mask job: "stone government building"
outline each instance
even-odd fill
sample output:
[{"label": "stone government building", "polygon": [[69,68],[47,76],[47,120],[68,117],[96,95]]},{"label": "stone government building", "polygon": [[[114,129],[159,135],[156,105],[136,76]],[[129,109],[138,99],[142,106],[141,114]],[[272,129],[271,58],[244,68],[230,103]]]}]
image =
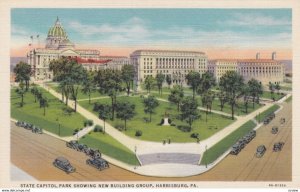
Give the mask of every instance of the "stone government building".
[{"label": "stone government building", "polygon": [[27,55],[27,59],[32,69],[32,80],[37,81],[51,81],[53,77],[52,73],[49,69],[49,65],[51,61],[62,56],[76,58],[77,62],[81,64],[88,70],[95,71],[109,68],[119,70],[126,64],[133,64],[136,72],[135,80],[137,84],[143,82],[148,75],[154,77],[160,73],[171,76],[172,82],[174,84],[186,85],[186,81],[185,76],[191,71],[196,71],[202,74],[209,70],[212,73],[218,82],[225,73],[230,70],[236,71],[242,75],[246,81],[255,78],[264,85],[270,82],[283,82],[285,74],[285,69],[284,64],[276,60],[276,53],[272,53],[272,59],[261,59],[258,52],[255,59],[224,59],[208,60],[207,56],[204,52],[171,50],[137,50],[130,54],[130,58],[122,56],[100,56],[100,51],[91,49],[76,49],[75,44],[70,41],[67,34],[58,18],[57,19],[54,26],[50,28],[47,35],[45,48],[35,48],[29,51]]}]

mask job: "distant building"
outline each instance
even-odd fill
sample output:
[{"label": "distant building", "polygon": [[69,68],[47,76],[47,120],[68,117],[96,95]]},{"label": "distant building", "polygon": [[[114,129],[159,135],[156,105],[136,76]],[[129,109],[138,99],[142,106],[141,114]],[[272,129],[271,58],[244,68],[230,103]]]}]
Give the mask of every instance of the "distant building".
[{"label": "distant building", "polygon": [[283,82],[285,74],[285,69],[284,64],[276,60],[276,54],[274,51],[272,54],[272,59],[261,59],[259,53],[256,54],[256,59],[249,59],[231,60],[221,59],[213,60],[209,61],[208,68],[209,71],[214,74],[217,82],[219,82],[221,77],[228,71],[232,70],[237,72],[244,77],[246,82],[253,78],[261,82],[264,86],[270,82],[274,83]]},{"label": "distant building", "polygon": [[128,63],[129,59],[122,57],[112,57],[108,58],[100,57],[100,51],[91,49],[75,49],[75,45],[69,39],[67,34],[58,18],[57,19],[54,26],[49,29],[46,41],[46,45],[45,48],[35,48],[29,51],[27,55],[28,64],[30,64],[32,71],[32,79],[38,81],[48,81],[53,79],[53,73],[49,69],[49,65],[51,61],[63,56],[74,58],[88,70],[98,70],[107,68],[120,69],[123,63]]},{"label": "distant building", "polygon": [[207,70],[207,58],[206,54],[202,52],[186,51],[181,51],[159,50],[136,50],[130,55],[131,63],[135,66],[136,74],[136,79],[138,83],[143,82],[148,75],[154,77],[158,74],[170,75],[172,80],[173,84],[186,84],[186,75],[191,71],[196,71],[202,74]]}]

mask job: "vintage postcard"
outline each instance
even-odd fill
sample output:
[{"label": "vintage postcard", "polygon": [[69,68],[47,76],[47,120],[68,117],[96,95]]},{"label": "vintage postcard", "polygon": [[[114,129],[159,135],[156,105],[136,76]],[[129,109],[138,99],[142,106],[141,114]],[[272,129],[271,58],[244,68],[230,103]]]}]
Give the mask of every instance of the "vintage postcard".
[{"label": "vintage postcard", "polygon": [[23,2],[17,1],[1,2],[1,34],[3,56],[1,64],[2,85],[1,96],[3,107],[2,111],[1,158],[1,184],[3,188],[40,191],[44,188],[60,188],[171,189],[200,189],[204,187],[260,187],[268,189],[286,189],[293,190],[299,188],[299,152],[297,112],[297,76],[299,57],[298,41],[299,37],[299,1],[232,1],[219,5],[206,1],[171,2],[167,4],[158,1],[150,3],[120,1],[115,3],[88,1],[83,5],[77,1],[68,1],[56,3],[36,1]]}]

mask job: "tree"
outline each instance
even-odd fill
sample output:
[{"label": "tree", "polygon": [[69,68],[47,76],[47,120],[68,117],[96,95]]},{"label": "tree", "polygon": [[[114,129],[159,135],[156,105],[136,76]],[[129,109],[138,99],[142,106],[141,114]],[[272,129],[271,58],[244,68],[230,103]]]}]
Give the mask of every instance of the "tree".
[{"label": "tree", "polygon": [[134,77],[135,73],[134,66],[132,65],[127,65],[127,64],[122,67],[121,72],[122,80],[125,82],[127,91],[127,95],[129,96],[130,92],[130,88],[132,84],[133,86]]},{"label": "tree", "polygon": [[25,90],[28,91],[30,78],[31,70],[31,66],[28,64],[22,61],[21,61],[15,66],[14,71],[15,75],[16,73],[16,82],[24,83],[25,85]]},{"label": "tree", "polygon": [[191,97],[187,97],[183,99],[182,104],[180,109],[181,111],[181,116],[183,120],[187,120],[186,121],[189,125],[192,130],[192,123],[201,116],[200,115],[198,112],[198,104],[196,100]]},{"label": "tree", "polygon": [[162,93],[162,86],[165,79],[165,75],[164,75],[160,73],[161,74],[157,74],[156,77],[156,81],[158,88],[160,96]]},{"label": "tree", "polygon": [[180,85],[175,85],[171,91],[170,95],[168,96],[168,100],[171,102],[176,104],[177,105],[177,109],[179,112],[180,106],[180,105],[184,97],[184,93],[182,87],[178,86]]},{"label": "tree", "polygon": [[186,75],[187,83],[191,88],[193,91],[193,99],[195,99],[195,95],[196,91],[198,88],[201,82],[201,80],[200,73],[193,71],[190,72]]},{"label": "tree", "polygon": [[105,104],[101,104],[98,106],[99,118],[102,119],[104,122],[104,128],[103,133],[105,133],[105,123],[107,119],[111,118],[111,113],[112,109],[110,105]]},{"label": "tree", "polygon": [[117,115],[116,113],[117,118],[124,120],[124,126],[126,132],[127,129],[126,124],[127,120],[128,120],[132,119],[135,115],[135,105],[127,102],[118,102],[117,105],[117,109],[116,107]]},{"label": "tree", "polygon": [[201,83],[197,91],[198,91],[199,94],[201,94],[209,92],[212,87],[216,85],[216,82],[214,77],[213,74],[207,71],[203,74],[201,79]]},{"label": "tree", "polygon": [[166,81],[168,85],[168,86],[170,90],[170,86],[172,83],[171,75],[166,75]]},{"label": "tree", "polygon": [[147,76],[145,80],[145,86],[147,90],[148,93],[150,93],[152,88],[153,88],[155,83],[155,79],[151,76]]},{"label": "tree", "polygon": [[50,106],[48,104],[48,99],[46,97],[42,97],[39,101],[40,102],[40,106],[44,108],[44,117],[46,114],[46,107]]},{"label": "tree", "polygon": [[201,101],[202,99],[202,105],[206,107],[206,123],[207,121],[208,110],[210,109],[210,113],[211,111],[212,105],[214,98],[214,93],[211,91],[207,91],[209,92],[205,92],[202,96]]},{"label": "tree", "polygon": [[88,95],[89,99],[89,104],[91,104],[91,93],[95,91],[96,88],[94,80],[94,74],[91,72],[86,72],[85,75],[84,80],[82,86],[82,90],[81,90],[84,94]]},{"label": "tree", "polygon": [[77,109],[77,97],[79,89],[82,85],[85,79],[86,70],[84,69],[82,65],[77,62],[77,60],[70,58],[65,57],[61,57],[60,59],[54,60],[50,62],[50,70],[52,70],[54,75],[54,80],[58,81],[61,84],[62,92],[66,97],[67,95],[66,101],[66,105],[68,100],[68,94],[70,94],[75,103],[74,110],[76,113]]},{"label": "tree", "polygon": [[252,99],[253,107],[254,109],[255,101],[256,100],[257,100],[259,104],[259,98],[262,93],[263,93],[263,89],[261,83],[257,81],[258,80],[251,78],[253,79],[249,80],[247,84],[248,84],[249,91],[249,95],[251,95]]},{"label": "tree", "polygon": [[242,94],[242,90],[244,83],[243,77],[241,75],[234,71],[228,71],[221,77],[219,85],[221,89],[222,92],[223,90],[226,94],[228,98],[228,101],[231,106],[232,119],[234,119],[234,106],[236,105],[236,101],[238,97]]},{"label": "tree", "polygon": [[272,99],[274,99],[273,93],[274,94],[275,85],[271,82],[269,82],[269,91],[270,89]]},{"label": "tree", "polygon": [[279,83],[278,81],[276,84],[275,82],[275,88],[277,91],[277,93],[278,95],[281,88],[280,84]]},{"label": "tree", "polygon": [[159,103],[157,99],[153,96],[149,96],[143,100],[144,106],[145,107],[144,110],[145,113],[149,113],[150,117],[150,119],[149,119],[151,123],[151,116],[154,112],[156,107],[160,106],[159,105]]},{"label": "tree", "polygon": [[31,92],[35,97],[35,104],[37,101],[37,95],[39,92],[38,88],[35,86],[31,88]]},{"label": "tree", "polygon": [[225,104],[227,101],[227,97],[225,93],[223,92],[225,91],[222,91],[217,94],[220,102],[220,107],[222,112],[223,110],[223,109],[225,105]]},{"label": "tree", "polygon": [[24,94],[25,96],[24,83],[22,82],[19,83],[19,88],[16,89],[16,93],[21,97],[20,107],[23,107],[24,103]]},{"label": "tree", "polygon": [[112,114],[111,119],[114,120],[115,114],[116,105],[117,101],[117,97],[118,93],[124,90],[121,83],[122,82],[121,73],[119,70],[105,69],[106,70],[102,70],[98,71],[96,78],[95,77],[100,93],[102,93],[107,94],[111,99],[111,104]]},{"label": "tree", "polygon": [[244,102],[245,109],[245,113],[248,114],[248,107],[250,95],[251,94],[250,92],[250,88],[248,84],[245,84],[242,89],[243,100]]}]

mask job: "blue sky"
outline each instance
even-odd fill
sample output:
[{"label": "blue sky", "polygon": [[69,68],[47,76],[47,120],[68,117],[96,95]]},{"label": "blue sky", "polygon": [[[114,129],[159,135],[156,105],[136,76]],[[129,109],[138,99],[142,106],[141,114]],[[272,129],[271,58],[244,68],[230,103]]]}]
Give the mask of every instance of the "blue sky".
[{"label": "blue sky", "polygon": [[77,44],[83,44],[104,46],[127,47],[173,47],[196,48],[209,47],[224,48],[228,47],[243,48],[266,48],[291,49],[292,23],[292,14],[291,9],[24,9],[12,9],[11,13],[12,45],[16,47],[29,44],[30,36],[39,34],[42,42],[46,37],[49,27],[53,25],[58,16],[69,36],[70,40]]}]

